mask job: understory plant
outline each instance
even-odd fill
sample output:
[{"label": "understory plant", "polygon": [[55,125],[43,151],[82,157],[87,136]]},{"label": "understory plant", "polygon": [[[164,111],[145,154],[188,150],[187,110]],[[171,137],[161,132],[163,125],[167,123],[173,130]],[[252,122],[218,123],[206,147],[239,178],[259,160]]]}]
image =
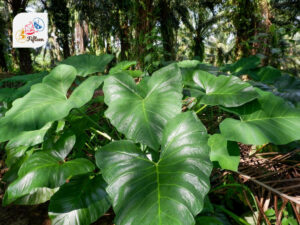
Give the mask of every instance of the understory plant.
[{"label": "understory plant", "polygon": [[[238,143],[261,145],[268,143],[279,145],[286,144],[300,139],[300,111],[280,97],[255,87],[236,76],[234,65],[230,67],[231,75],[222,72],[217,68],[195,61],[184,61],[171,64],[156,71],[150,76],[143,76],[142,71],[128,70],[136,62],[121,62],[107,72],[106,67],[113,57],[109,55],[81,55],[71,57],[63,61],[48,73],[15,77],[1,81],[0,85],[18,81],[19,88],[2,88],[0,94],[1,105],[0,112],[0,142],[5,149],[6,157],[5,163],[9,169],[4,178],[8,185],[3,200],[3,205],[15,204],[28,205],[40,204],[50,200],[49,207],[49,216],[54,225],[87,225],[96,221],[112,207],[115,214],[115,225],[191,225],[196,223],[195,217],[203,210],[206,197],[210,189],[210,175],[213,167],[237,171],[240,159]],[[213,107],[228,113],[232,117],[218,120],[218,127],[208,134],[206,126],[199,120],[199,115],[206,116],[204,112],[207,107]],[[241,66],[247,69],[247,64]]]}]

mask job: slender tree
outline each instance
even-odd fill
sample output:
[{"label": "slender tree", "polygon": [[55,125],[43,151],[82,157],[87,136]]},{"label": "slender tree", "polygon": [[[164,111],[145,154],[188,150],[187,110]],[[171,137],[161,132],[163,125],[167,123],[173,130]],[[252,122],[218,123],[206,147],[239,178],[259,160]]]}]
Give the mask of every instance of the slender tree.
[{"label": "slender tree", "polygon": [[257,29],[259,25],[259,19],[257,15],[259,15],[259,5],[256,0],[233,0],[232,3],[233,8],[232,19],[234,25],[236,30],[236,47],[235,52],[237,57],[246,57],[252,54],[251,51],[253,47],[249,42],[250,38],[255,36],[257,33]]},{"label": "slender tree", "polygon": [[57,28],[55,33],[58,38],[58,42],[62,48],[63,50],[63,54],[64,58],[66,58],[70,56],[70,48],[69,43],[70,31],[69,24],[70,14],[67,2],[67,0],[50,0],[50,5],[48,9],[49,13],[51,14],[51,18],[53,21],[53,23],[56,27]]}]

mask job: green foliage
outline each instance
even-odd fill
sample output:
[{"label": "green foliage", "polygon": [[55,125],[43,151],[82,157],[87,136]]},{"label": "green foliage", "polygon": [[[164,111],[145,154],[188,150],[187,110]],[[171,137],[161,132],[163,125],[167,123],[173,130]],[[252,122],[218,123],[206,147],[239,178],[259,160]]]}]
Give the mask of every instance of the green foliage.
[{"label": "green foliage", "polygon": [[[241,224],[248,224],[244,219],[220,205],[208,206],[205,199],[210,189],[209,179],[212,167],[236,171],[239,164],[239,151],[238,142],[258,145],[267,143],[284,144],[300,139],[300,111],[281,98],[252,86],[250,82],[245,82],[232,75],[219,75],[219,69],[196,61],[186,61],[171,64],[158,70],[151,75],[136,79],[129,70],[136,62],[121,62],[110,70],[108,75],[85,76],[104,71],[111,59],[111,55],[95,56],[81,55],[68,59],[61,63],[33,85],[24,96],[8,104],[4,98],[0,99],[6,112],[0,118],[0,140],[5,148],[6,159],[5,163],[10,168],[3,179],[9,184],[4,196],[3,204],[38,204],[50,200],[49,215],[53,224],[68,224],[87,225],[93,223],[106,212],[112,204],[116,216],[115,225],[132,224],[158,225],[167,224],[189,225],[198,224],[231,224],[220,216],[220,212]],[[277,69],[269,67],[259,69],[259,79],[266,82],[278,77]],[[230,67],[234,74],[257,69],[247,63]],[[193,106],[182,105],[183,90],[189,90],[189,97],[193,102]],[[216,128],[210,137],[199,118],[206,118],[202,121],[210,128],[211,123],[216,124]],[[11,79],[12,82],[31,82],[36,76]],[[285,216],[282,223],[294,223],[293,217]],[[218,116],[218,112],[226,113],[226,120]],[[208,104],[211,111],[212,116],[204,109]],[[103,92],[98,89],[104,81]]]},{"label": "green foliage", "polygon": [[157,150],[161,142],[162,135],[162,131],[168,119],[173,117],[179,113],[181,109],[182,88],[180,71],[176,64],[173,64],[155,72],[150,79],[142,81],[139,85],[136,85],[133,79],[128,74],[117,74],[109,77],[104,84],[105,103],[108,105],[108,109],[105,113],[106,117],[108,117],[113,125],[121,132],[125,134],[127,138],[143,143],[156,150]]},{"label": "green foliage", "polygon": [[210,160],[213,162],[217,162],[222,169],[226,169],[234,171],[237,171],[240,160],[240,157],[239,148],[236,142],[227,141],[221,134],[215,134],[209,137],[208,144],[210,147]]},{"label": "green foliage", "polygon": [[194,72],[194,82],[204,91],[199,91],[199,95],[200,103],[210,105],[221,105],[227,107],[235,107],[240,106],[258,97],[258,95],[252,86],[242,81],[238,78],[231,76],[224,76],[222,75],[217,77],[210,74],[204,71],[198,70]]},{"label": "green foliage", "polygon": [[107,64],[113,59],[113,56],[111,55],[104,54],[99,56],[91,55],[84,54],[84,55],[73,56],[66,59],[61,62],[60,64],[70,65],[74,67],[77,71],[76,75],[85,77],[85,76],[99,72],[104,72],[105,69]]},{"label": "green foliage", "polygon": [[135,78],[141,76],[143,72],[140,70],[127,70],[131,67],[136,65],[138,63],[135,61],[125,61],[121,62],[116,65],[109,70],[109,74],[113,74],[121,72],[126,73],[131,76]]},{"label": "green foliage", "polygon": [[52,220],[52,224],[59,225],[69,224],[76,225],[88,225],[94,222],[108,210],[110,206],[110,203],[105,190],[106,184],[102,179],[101,175],[96,176],[92,179],[87,175],[82,175],[80,176],[76,176],[67,183],[60,187],[60,189],[52,196],[49,207],[49,216]]},{"label": "green foliage", "polygon": [[257,68],[260,65],[261,61],[259,57],[255,56],[250,56],[252,57],[242,58],[234,63],[224,66],[223,71],[228,71],[232,74],[236,76],[238,76],[246,74],[249,70]]},{"label": "green foliage", "polygon": [[[51,73],[44,78],[42,82],[33,86],[28,94],[21,98],[13,102],[13,106],[6,114],[4,118],[0,119],[0,141],[5,141],[14,137],[22,134],[22,132],[34,130],[42,128],[46,123],[61,119],[67,116],[72,108],[78,108],[82,106],[92,98],[94,90],[100,86],[104,79],[104,77],[94,76],[90,77],[77,87],[68,99],[67,94],[68,90],[74,81],[75,80],[77,71],[74,67],[66,65],[59,65],[51,71]],[[28,118],[33,118],[29,122]]]},{"label": "green foliage", "polygon": [[229,140],[241,142],[247,144],[252,144],[259,145],[268,143],[272,143],[280,145],[289,143],[300,139],[300,134],[298,131],[300,128],[300,110],[293,108],[282,99],[270,93],[259,91],[260,96],[257,102],[255,101],[235,109],[240,116],[241,120],[237,120],[230,118],[225,119],[220,125],[221,133]]},{"label": "green foliage", "polygon": [[131,142],[125,141],[114,142],[100,149],[96,155],[97,161],[97,165],[102,169],[104,178],[109,185],[107,191],[111,198],[114,209],[117,215],[116,219],[116,223],[121,225],[129,223],[133,225],[142,224],[168,224],[189,225],[194,224],[194,217],[202,210],[204,197],[209,189],[209,176],[211,169],[208,155],[207,136],[205,126],[190,112],[177,116],[169,121],[163,131],[163,136],[161,153],[157,163],[152,161]]},{"label": "green foliage", "polygon": [[80,158],[65,162],[64,161],[67,156],[75,143],[75,136],[67,136],[60,139],[57,143],[54,149],[47,150],[36,152],[30,156],[28,160],[24,162],[18,172],[18,179],[17,179],[9,185],[4,197],[4,204],[6,205],[11,203],[19,198],[24,196],[33,194],[41,188],[47,187],[52,189],[60,186],[71,176],[85,173],[90,172],[94,169],[94,165],[90,161],[86,159]]}]

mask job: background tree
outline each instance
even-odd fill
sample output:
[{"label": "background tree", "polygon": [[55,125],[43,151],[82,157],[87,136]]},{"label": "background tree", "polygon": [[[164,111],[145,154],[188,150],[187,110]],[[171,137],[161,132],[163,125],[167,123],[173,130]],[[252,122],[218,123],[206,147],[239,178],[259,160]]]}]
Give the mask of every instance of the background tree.
[{"label": "background tree", "polygon": [[[31,53],[30,49],[26,48],[18,48],[17,50],[18,62],[20,69],[23,73],[29,73],[33,72],[32,61],[31,57]],[[12,11],[11,17],[10,19],[10,23],[12,23],[13,19],[18,13],[25,12],[25,10],[28,4],[29,0],[5,0],[7,4],[8,4]]]}]

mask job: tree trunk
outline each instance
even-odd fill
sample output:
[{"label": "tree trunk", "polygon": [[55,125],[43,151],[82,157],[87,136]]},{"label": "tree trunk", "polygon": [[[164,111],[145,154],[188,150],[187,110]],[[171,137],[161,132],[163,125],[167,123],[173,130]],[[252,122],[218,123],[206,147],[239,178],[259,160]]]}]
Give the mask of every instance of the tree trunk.
[{"label": "tree trunk", "polygon": [[2,42],[0,42],[0,72],[8,72],[8,68],[6,63],[4,50],[4,46]]},{"label": "tree trunk", "polygon": [[199,34],[198,33],[194,39],[194,57],[198,57],[200,61],[203,61],[204,59],[204,53],[205,49],[204,45],[204,41],[203,37]]},{"label": "tree trunk", "polygon": [[30,49],[26,48],[20,48],[19,51],[19,60],[20,70],[26,74],[31,73],[33,72],[32,63],[31,55],[30,53]]},{"label": "tree trunk", "polygon": [[174,32],[172,24],[172,18],[169,0],[160,0],[159,2],[159,6],[158,8],[160,9],[159,18],[161,33],[163,41],[164,54],[164,58],[166,61],[170,61],[175,59],[174,42]]},{"label": "tree trunk", "polygon": [[129,41],[129,22],[127,13],[122,13],[121,10],[119,14],[120,28],[120,39],[121,51],[120,56],[121,60],[124,60],[129,59],[130,42]]},{"label": "tree trunk", "polygon": [[270,32],[270,27],[272,23],[271,24],[270,17],[271,19],[270,7],[268,1],[269,0],[262,0],[260,1],[261,15],[262,19],[261,26],[262,32],[268,34],[268,36],[263,39],[262,42],[263,43],[261,47],[262,51],[262,53],[265,57],[262,61],[262,65],[265,66],[269,64],[271,55],[271,49],[272,35]]},{"label": "tree trunk", "polygon": [[[5,19],[1,17],[0,18],[0,72],[7,72],[8,70],[8,69],[5,57],[5,44],[7,43],[6,34],[6,30],[5,32],[6,27],[5,24]],[[0,15],[2,16],[2,12]]]},{"label": "tree trunk", "polygon": [[147,44],[150,44],[150,41],[147,42],[146,39],[151,32],[155,22],[153,18],[153,11],[154,7],[153,4],[153,0],[136,0],[136,7],[137,5],[136,14],[136,56],[138,60],[137,67],[138,68],[143,68],[144,66],[144,58],[149,52],[147,49]]},{"label": "tree trunk", "polygon": [[69,24],[70,14],[69,10],[67,6],[67,1],[65,0],[51,0],[51,3],[48,12],[51,14],[53,22],[56,27],[56,35],[58,38],[58,42],[63,49],[63,54],[64,58],[66,58],[70,56],[69,37],[70,31]]},{"label": "tree trunk", "polygon": [[80,22],[77,22],[76,25],[76,40],[80,54],[83,54],[85,51],[84,40],[83,29]]},{"label": "tree trunk", "polygon": [[[18,59],[21,72],[25,73],[30,73],[33,71],[31,55],[30,49],[24,48],[18,48]],[[11,0],[13,1],[9,1],[9,3],[13,13],[12,12],[13,19],[18,13],[25,12],[26,7],[28,3],[28,0]]]},{"label": "tree trunk", "polygon": [[250,38],[254,37],[255,34],[257,29],[258,20],[255,14],[258,9],[257,3],[255,1],[247,0],[235,0],[234,3],[236,7],[233,18],[233,23],[236,29],[236,40],[235,53],[237,57],[238,58],[243,57],[247,57],[253,53],[252,51],[253,45],[249,43]]}]

